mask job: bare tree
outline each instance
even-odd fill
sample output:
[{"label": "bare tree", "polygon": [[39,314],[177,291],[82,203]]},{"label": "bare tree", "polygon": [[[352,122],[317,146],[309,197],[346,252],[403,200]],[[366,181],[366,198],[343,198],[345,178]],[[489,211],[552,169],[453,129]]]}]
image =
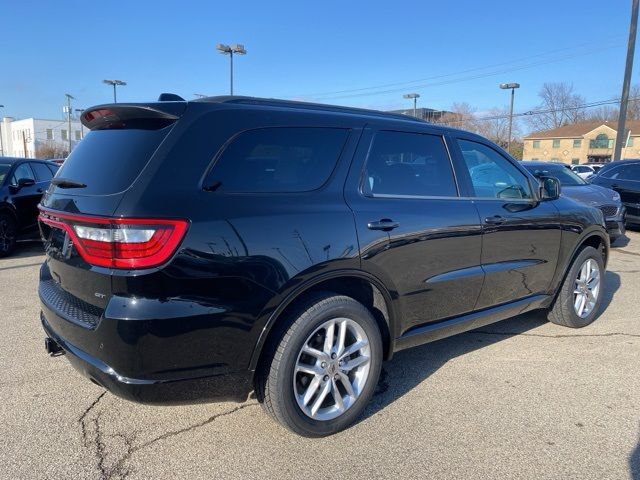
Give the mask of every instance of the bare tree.
[{"label": "bare tree", "polygon": [[443,124],[452,127],[475,132],[477,131],[477,120],[475,110],[469,104],[464,102],[460,103],[455,102],[452,106],[449,113],[444,114],[438,121],[437,123]]},{"label": "bare tree", "polygon": [[[587,116],[587,120],[597,122],[612,122],[617,120],[619,113],[619,109],[613,106],[607,105],[603,105],[598,107],[590,109]],[[631,101],[628,105],[631,106]]]},{"label": "bare tree", "polygon": [[37,146],[35,154],[36,158],[41,159],[57,159],[66,158],[68,152],[66,148],[56,143],[48,142],[49,143],[44,143]]},{"label": "bare tree", "polygon": [[577,123],[586,119],[585,112],[585,108],[580,106],[585,103],[584,97],[573,92],[573,85],[565,82],[557,83],[545,83],[539,93],[542,102],[534,109],[545,112],[531,115],[527,120],[530,127],[535,130],[544,130],[556,128],[568,124]]},{"label": "bare tree", "polygon": [[[504,148],[506,148],[508,141],[509,110],[505,108],[493,108],[484,115],[477,119],[477,133],[489,139]],[[518,123],[514,118],[512,130],[512,136],[517,139],[520,135],[520,131]]]}]

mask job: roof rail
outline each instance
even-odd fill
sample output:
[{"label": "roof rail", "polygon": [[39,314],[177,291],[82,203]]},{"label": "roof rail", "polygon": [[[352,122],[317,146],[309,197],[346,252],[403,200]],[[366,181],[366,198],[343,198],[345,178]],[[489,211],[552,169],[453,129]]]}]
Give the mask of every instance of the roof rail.
[{"label": "roof rail", "polygon": [[388,118],[394,118],[399,120],[428,123],[421,119],[401,114],[361,108],[331,105],[308,102],[286,100],[243,96],[214,96],[192,100],[193,102],[214,103],[222,103],[243,104],[265,106],[272,106],[334,112],[349,113],[353,114],[382,116]]}]

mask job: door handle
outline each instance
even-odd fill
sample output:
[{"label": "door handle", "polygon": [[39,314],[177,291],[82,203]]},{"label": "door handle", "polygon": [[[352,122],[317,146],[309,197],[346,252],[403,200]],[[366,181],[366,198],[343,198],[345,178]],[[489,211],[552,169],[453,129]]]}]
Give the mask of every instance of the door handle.
[{"label": "door handle", "polygon": [[367,225],[368,229],[373,230],[391,231],[399,226],[399,223],[393,221],[389,219],[382,219],[378,221],[369,222]]},{"label": "door handle", "polygon": [[496,215],[489,217],[485,218],[485,222],[486,224],[497,225],[502,224],[506,222],[506,218],[503,217],[498,215]]}]

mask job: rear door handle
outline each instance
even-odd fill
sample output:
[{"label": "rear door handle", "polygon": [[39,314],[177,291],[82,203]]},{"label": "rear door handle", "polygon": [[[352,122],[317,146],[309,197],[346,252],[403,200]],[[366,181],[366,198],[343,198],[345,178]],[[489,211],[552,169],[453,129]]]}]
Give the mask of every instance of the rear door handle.
[{"label": "rear door handle", "polygon": [[506,218],[503,217],[498,215],[496,215],[489,217],[485,218],[485,222],[486,224],[497,225],[502,224],[506,222]]},{"label": "rear door handle", "polygon": [[399,223],[393,221],[389,219],[382,219],[378,221],[369,222],[367,225],[368,229],[373,230],[391,231],[399,226]]}]

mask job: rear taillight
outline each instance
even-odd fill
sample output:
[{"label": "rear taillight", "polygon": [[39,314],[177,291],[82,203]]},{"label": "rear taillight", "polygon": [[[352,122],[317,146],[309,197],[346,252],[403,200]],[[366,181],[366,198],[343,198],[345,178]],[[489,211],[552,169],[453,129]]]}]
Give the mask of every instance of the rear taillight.
[{"label": "rear taillight", "polygon": [[62,213],[41,208],[39,220],[52,227],[65,230],[81,256],[87,263],[98,266],[127,269],[135,269],[155,267],[164,263],[171,257],[184,237],[189,223],[184,220],[162,219],[116,218],[97,217]]}]

